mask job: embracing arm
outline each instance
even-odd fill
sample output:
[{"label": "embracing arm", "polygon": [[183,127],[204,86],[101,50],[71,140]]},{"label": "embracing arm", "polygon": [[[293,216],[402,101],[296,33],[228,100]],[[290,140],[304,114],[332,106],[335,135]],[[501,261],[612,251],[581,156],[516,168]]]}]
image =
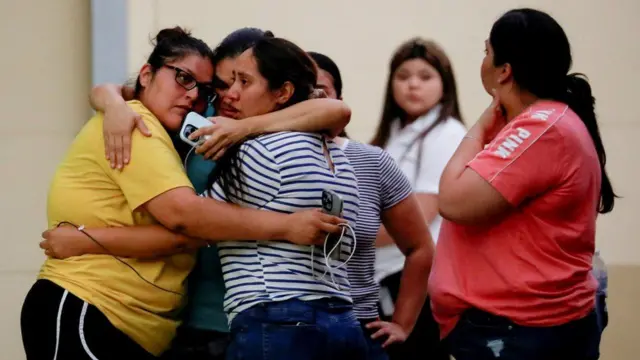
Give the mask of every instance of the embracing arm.
[{"label": "embracing arm", "polygon": [[111,106],[123,105],[126,101],[134,99],[134,89],[127,86],[108,83],[97,85],[92,88],[89,99],[91,106],[94,110],[105,112]]},{"label": "embracing arm", "polygon": [[188,188],[178,188],[169,191],[149,201],[145,206],[161,223],[175,231],[175,233],[160,225],[77,229],[71,226],[62,226],[45,231],[42,236],[44,240],[40,244],[46,255],[62,259],[87,254],[108,254],[122,257],[141,258],[151,258],[192,251],[208,244],[203,238],[216,242],[227,240],[287,240],[301,244],[314,244],[322,242],[327,232],[337,232],[341,229],[336,224],[344,221],[316,210],[304,211],[291,214],[287,214],[243,208],[235,205],[197,196]]},{"label": "embracing arm", "polygon": [[44,232],[42,236],[45,240],[41,243],[41,247],[52,256],[59,258],[64,258],[86,254],[106,254],[122,257],[139,258],[143,259],[160,257],[194,250],[206,244],[204,240],[191,239],[183,235],[174,233],[162,226],[156,225],[136,226],[78,229],[72,226],[61,226]]},{"label": "embracing arm", "polygon": [[151,133],[143,121],[141,116],[130,108],[126,102],[134,99],[134,89],[128,86],[113,84],[102,84],[96,86],[91,90],[90,97],[91,106],[96,110],[104,113],[104,121],[103,126],[104,138],[105,156],[110,162],[110,166],[115,169],[121,169],[130,162],[131,154],[131,132],[137,127],[144,136],[151,136]]},{"label": "embracing arm", "polygon": [[209,137],[197,148],[196,152],[208,158],[218,159],[222,157],[227,149],[247,138],[262,134],[283,131],[318,132],[325,131],[332,137],[340,133],[349,122],[351,112],[349,107],[344,102],[339,100],[322,98],[323,99],[311,99],[277,111],[237,121],[222,117],[212,117],[213,126],[203,127],[189,136],[193,139],[198,138],[204,135]]},{"label": "embracing arm", "polygon": [[311,244],[323,240],[327,232],[335,233],[341,230],[337,224],[345,221],[323,213],[318,209],[287,214],[269,211],[245,208],[232,204],[203,197],[197,196],[191,188],[181,187],[166,192],[148,201],[144,206],[160,223],[175,232],[202,239],[207,239],[213,242],[240,240],[285,240],[301,244]]},{"label": "embracing arm", "polygon": [[327,131],[331,137],[337,136],[346,126],[350,122],[351,111],[344,101],[340,100],[323,98],[325,99],[313,99],[305,101],[278,111],[245,119],[250,131],[250,136],[283,131],[295,131],[308,132]]}]

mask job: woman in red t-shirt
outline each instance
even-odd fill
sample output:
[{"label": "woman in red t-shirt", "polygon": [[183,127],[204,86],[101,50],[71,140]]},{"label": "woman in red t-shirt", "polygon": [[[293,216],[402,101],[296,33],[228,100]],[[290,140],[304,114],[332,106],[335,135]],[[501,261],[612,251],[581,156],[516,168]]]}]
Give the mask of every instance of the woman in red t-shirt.
[{"label": "woman in red t-shirt", "polygon": [[486,44],[486,54],[480,71],[484,86],[494,97],[494,101],[468,133],[445,169],[440,182],[439,203],[441,215],[445,218],[437,245],[436,258],[428,285],[434,314],[456,360],[499,358],[507,360],[598,359],[600,335],[594,309],[596,282],[590,271],[595,244],[596,215],[613,210],[615,195],[605,169],[605,153],[594,112],[594,101],[589,84],[581,75],[568,74],[572,61],[569,41],[561,26],[546,13],[529,9],[518,9],[507,12],[494,24]]}]

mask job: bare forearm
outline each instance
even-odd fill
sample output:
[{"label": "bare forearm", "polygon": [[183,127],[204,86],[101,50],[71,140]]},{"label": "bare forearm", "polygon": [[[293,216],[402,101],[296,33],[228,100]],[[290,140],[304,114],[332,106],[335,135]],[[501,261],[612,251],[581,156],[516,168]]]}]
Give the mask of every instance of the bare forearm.
[{"label": "bare forearm", "polygon": [[120,104],[133,99],[133,89],[129,87],[115,84],[101,84],[103,85],[98,85],[92,88],[90,95],[90,103],[93,109],[95,110],[104,112],[107,108],[115,104]]},{"label": "bare forearm", "polygon": [[267,114],[254,117],[243,120],[251,122],[251,136],[282,131],[290,131],[313,132],[327,131],[332,136],[337,135],[350,121],[351,112],[348,106],[342,100],[328,99],[312,99],[281,110]]},{"label": "bare forearm", "polygon": [[385,226],[406,258],[394,314],[393,321],[402,327],[407,333],[411,332],[422,308],[427,294],[427,284],[434,253],[434,245],[427,225],[424,219],[417,196],[413,194],[393,207],[384,211],[381,217]]},{"label": "bare forearm", "polygon": [[432,263],[432,253],[427,246],[412,252],[406,257],[405,264],[401,280],[400,288],[393,316],[393,321],[402,327],[408,334],[412,331],[419,315],[424,305],[427,294],[427,285]]},{"label": "bare forearm", "polygon": [[467,165],[484,147],[484,134],[474,126],[460,144],[458,148],[446,166],[441,177],[439,186],[438,205],[440,214],[446,219],[453,220],[458,219],[455,215],[458,208],[464,208],[464,204],[469,201],[469,195],[464,186],[461,185],[461,178],[466,169]]},{"label": "bare forearm", "polygon": [[456,182],[462,175],[468,163],[481,151],[482,151],[486,142],[486,134],[476,123],[469,131],[463,139],[454,154],[446,165],[440,180],[440,186],[439,193],[442,198],[442,191],[445,190],[445,196],[455,192],[456,186]]},{"label": "bare forearm", "polygon": [[86,234],[80,231],[76,233],[77,241],[84,241],[86,247],[84,252],[90,254],[108,254],[122,257],[139,258],[151,258],[170,255],[193,250],[206,244],[205,240],[191,239],[182,235],[174,233],[161,226],[139,226],[137,227],[117,227],[85,229]]},{"label": "bare forearm", "polygon": [[234,240],[282,240],[285,236],[287,215],[275,212],[251,209],[206,198],[200,198],[191,202],[190,206],[184,207],[179,216],[179,220],[171,226],[174,231],[198,238],[202,238],[214,242]]}]

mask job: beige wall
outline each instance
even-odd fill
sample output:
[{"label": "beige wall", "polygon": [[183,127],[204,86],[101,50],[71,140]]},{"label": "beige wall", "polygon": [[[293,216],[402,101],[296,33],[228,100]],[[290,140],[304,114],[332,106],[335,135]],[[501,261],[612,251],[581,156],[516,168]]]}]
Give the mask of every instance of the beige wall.
[{"label": "beige wall", "polygon": [[3,178],[0,183],[1,207],[0,227],[2,231],[0,242],[4,255],[0,267],[0,350],[0,359],[14,360],[24,358],[20,335],[19,319],[22,302],[44,257],[37,247],[41,232],[46,228],[45,207],[48,183],[59,160],[78,129],[90,114],[86,99],[90,83],[90,39],[89,2],[85,0],[62,0],[56,1],[20,0],[16,1],[0,1],[0,42],[2,49],[0,60],[0,138],[0,165],[3,170]]},{"label": "beige wall", "polygon": [[[444,1],[390,1],[386,2],[331,0],[320,1],[248,0],[224,3],[205,0],[128,0],[128,45],[127,65],[132,76],[150,52],[149,39],[159,28],[178,24],[186,26],[213,45],[233,29],[248,25],[269,29],[296,42],[306,49],[324,52],[334,58],[342,70],[345,84],[344,97],[352,105],[354,116],[348,131],[357,139],[367,141],[372,135],[380,110],[389,57],[400,42],[414,35],[430,37],[441,43],[452,59],[457,74],[463,111],[469,125],[489,102],[479,83],[479,67],[483,54],[483,42],[493,21],[505,10],[523,2],[504,0],[481,2],[470,0]],[[0,2],[0,38],[3,50],[0,66],[2,116],[0,120],[2,163],[5,174],[16,174],[15,178],[4,177],[2,181],[2,244],[7,255],[0,266],[0,290],[3,295],[0,323],[0,359],[24,359],[20,343],[19,314],[22,301],[43,258],[36,244],[45,225],[45,205],[48,182],[57,163],[79,127],[90,114],[85,98],[91,79],[89,0],[62,0],[54,1],[22,0]],[[636,0],[617,0],[609,4],[594,0],[538,0],[525,3],[551,12],[564,26],[572,42],[575,58],[574,70],[588,74],[594,87],[603,134],[609,154],[609,170],[617,190],[623,196],[613,214],[601,218],[598,231],[598,244],[612,269],[610,309],[612,321],[603,345],[604,359],[618,360],[635,359],[640,351],[640,315],[636,309],[640,288],[635,281],[640,275],[640,242],[636,241],[634,227],[635,215],[640,213],[640,189],[631,185],[640,179],[637,140],[640,136],[640,121],[635,113],[627,110],[637,93],[636,84],[640,83],[640,43],[636,38],[640,28],[634,17],[640,14],[640,3]]]}]

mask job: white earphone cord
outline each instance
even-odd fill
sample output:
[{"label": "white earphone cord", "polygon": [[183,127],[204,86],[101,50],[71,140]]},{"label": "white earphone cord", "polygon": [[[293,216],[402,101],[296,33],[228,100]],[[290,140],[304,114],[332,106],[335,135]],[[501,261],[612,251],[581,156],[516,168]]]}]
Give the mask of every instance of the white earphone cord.
[{"label": "white earphone cord", "polygon": [[[343,228],[338,240],[331,250],[327,254],[327,246],[328,240],[331,234],[327,234],[323,246],[323,252],[325,263],[325,272],[318,279],[328,284],[328,282],[325,278],[326,274],[329,273],[331,277],[331,281],[340,291],[340,285],[336,282],[333,271],[342,267],[348,263],[354,255],[357,245],[357,241],[355,233],[352,227],[348,223],[338,225]],[[335,250],[340,251],[344,236],[347,229],[351,232],[353,238],[352,251],[346,260],[338,265],[339,266],[332,267],[330,262],[331,260],[331,256]],[[313,275],[315,271],[314,268],[315,246],[311,246],[311,269]]]}]

